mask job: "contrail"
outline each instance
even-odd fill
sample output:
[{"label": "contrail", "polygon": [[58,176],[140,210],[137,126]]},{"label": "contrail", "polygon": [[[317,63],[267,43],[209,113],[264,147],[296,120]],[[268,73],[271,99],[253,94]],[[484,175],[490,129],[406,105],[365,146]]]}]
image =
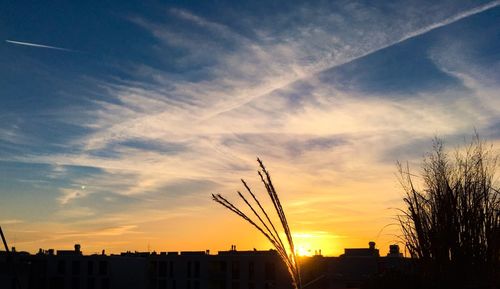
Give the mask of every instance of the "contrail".
[{"label": "contrail", "polygon": [[412,32],[404,36],[396,42],[391,43],[376,50],[371,52],[372,53],[390,46],[398,44],[404,41],[424,34],[438,28],[443,27],[463,19],[496,7],[500,5],[500,1],[494,1],[489,3],[475,8],[458,14],[454,16],[448,18],[440,22],[435,23]]},{"label": "contrail", "polygon": [[439,22],[434,23],[416,30],[405,35],[399,39],[382,46],[376,48],[368,51],[358,56],[356,56],[341,63],[313,72],[311,75],[314,75],[333,68],[353,62],[359,59],[367,56],[382,50],[398,44],[410,39],[423,35],[434,30],[448,25],[454,23],[463,19],[480,13],[485,11],[496,7],[500,5],[500,0],[497,0],[470,10],[468,10],[453,16],[445,19]]},{"label": "contrail", "polygon": [[258,95],[249,98],[239,103],[215,112],[203,119],[205,120],[210,119],[219,115],[235,109],[249,103],[255,99],[259,98],[272,92],[281,89],[290,85],[297,81],[311,77],[327,70],[347,64],[382,50],[427,33],[434,30],[448,25],[454,23],[463,19],[480,13],[496,7],[500,5],[500,0],[497,0],[460,13],[445,19],[439,22],[434,23],[411,32],[394,41],[371,50],[354,57],[345,60],[345,61],[326,67],[322,67],[318,69],[311,71],[308,75],[292,79],[283,85],[273,87]]},{"label": "contrail", "polygon": [[73,52],[77,52],[78,51],[70,49],[58,47],[46,45],[38,44],[33,43],[16,41],[10,40],[5,40],[5,42],[18,45],[30,46],[31,47],[42,48],[58,50],[63,51]]}]

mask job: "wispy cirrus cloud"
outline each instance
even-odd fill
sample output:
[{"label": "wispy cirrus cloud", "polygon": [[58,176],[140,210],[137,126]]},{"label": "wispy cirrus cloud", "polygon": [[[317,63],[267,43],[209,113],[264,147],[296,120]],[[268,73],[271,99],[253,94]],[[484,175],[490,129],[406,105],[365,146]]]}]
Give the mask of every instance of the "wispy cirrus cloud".
[{"label": "wispy cirrus cloud", "polygon": [[19,219],[2,219],[4,220],[0,220],[0,224],[3,225],[10,225],[23,223],[23,221]]},{"label": "wispy cirrus cloud", "polygon": [[[260,185],[253,178],[257,154],[266,161],[289,206],[287,211],[303,232],[326,232],[320,236],[338,235],[361,239],[361,235],[374,235],[391,217],[386,201],[399,198],[392,178],[396,159],[418,159],[428,147],[422,146],[435,135],[456,137],[469,134],[473,128],[487,129],[498,117],[495,95],[496,84],[485,88],[481,74],[471,72],[461,56],[443,53],[444,44],[433,40],[432,36],[448,35],[451,42],[460,41],[446,32],[449,27],[497,8],[500,2],[446,2],[421,4],[410,1],[382,6],[350,1],[330,6],[301,4],[298,8],[262,17],[258,15],[235,15],[241,19],[234,28],[227,19],[217,19],[180,8],[168,8],[165,19],[150,19],[142,16],[128,17],[129,21],[153,37],[155,43],[147,43],[144,48],[157,63],[130,63],[120,72],[127,76],[94,83],[105,96],[93,101],[91,109],[66,120],[87,129],[88,133],[74,138],[65,145],[75,149],[61,153],[16,155],[10,160],[54,164],[54,177],[71,179],[58,187],[54,220],[65,218],[78,225],[98,219],[143,229],[163,222],[161,217],[173,214],[181,219],[200,218],[201,209],[213,214],[208,193],[235,191],[239,177],[248,178],[256,188]],[[440,71],[438,76],[453,79],[450,85],[435,87],[432,82],[425,90],[394,89],[389,81],[385,90],[360,89],[361,79],[327,77],[346,68],[354,76],[368,69],[372,75],[380,71],[362,61],[373,57],[383,64],[414,55],[424,57],[427,65],[422,73]],[[55,168],[90,167],[99,169],[86,176],[58,173]],[[363,224],[373,220],[372,226],[355,229],[344,224],[356,222]],[[125,216],[119,211],[130,207],[140,216]],[[417,73],[412,76],[415,83],[426,81]],[[396,54],[397,49],[410,52]]]},{"label": "wispy cirrus cloud", "polygon": [[[136,168],[135,163],[142,162],[149,167],[142,175],[142,181],[135,191],[139,192],[161,186],[168,178],[152,180],[147,175],[166,176],[175,174],[209,179],[214,174],[209,170],[221,170],[226,162],[235,164],[242,161],[249,164],[254,156],[244,156],[254,148],[247,144],[241,155],[226,145],[235,134],[259,134],[286,133],[277,140],[273,139],[271,143],[277,155],[284,155],[278,149],[286,144],[278,140],[302,135],[306,136],[313,132],[315,136],[335,134],[346,137],[354,132],[369,135],[385,130],[394,131],[394,135],[403,130],[413,135],[438,133],[435,128],[446,134],[463,130],[469,120],[440,112],[449,109],[435,101],[429,105],[420,99],[403,102],[384,101],[379,99],[367,100],[359,96],[346,94],[333,88],[316,88],[308,94],[308,103],[295,112],[289,110],[289,90],[298,93],[292,84],[301,79],[313,86],[322,86],[312,77],[318,72],[348,63],[394,45],[499,5],[496,1],[465,11],[461,11],[432,23],[427,19],[395,19],[396,25],[399,20],[412,23],[406,30],[389,30],[382,36],[380,31],[371,38],[366,36],[370,31],[386,26],[377,13],[366,12],[370,20],[380,25],[376,28],[358,27],[344,35],[332,35],[323,27],[310,28],[292,27],[302,37],[280,38],[266,37],[262,39],[250,40],[234,32],[227,26],[208,20],[184,10],[172,9],[171,13],[184,21],[189,21],[212,33],[218,33],[235,43],[236,51],[229,52],[218,48],[215,41],[205,48],[214,50],[216,64],[210,68],[210,80],[195,81],[171,79],[169,75],[150,68],[146,74],[162,81],[147,89],[135,87],[133,83],[107,87],[119,103],[99,102],[100,109],[91,113],[93,121],[89,124],[96,132],[76,141],[85,143],[86,153],[76,156],[58,157],[64,163],[97,166],[110,170],[117,169],[144,170]],[[204,51],[199,49],[202,38],[190,38],[189,34],[177,34],[169,28],[143,20],[134,19],[135,23],[149,30],[167,45],[179,46],[191,52]],[[179,144],[183,147],[180,152],[173,155],[126,147],[119,144],[130,139],[137,139],[147,142],[156,141],[161,143],[166,140]],[[93,156],[90,151],[111,150],[128,159]],[[225,161],[214,161],[199,156],[211,151],[210,157],[217,156]],[[428,120],[414,111],[422,111],[439,117]],[[171,87],[168,93],[160,87],[167,82]],[[387,123],[400,125],[387,130]],[[172,165],[172,170],[163,167],[167,163]],[[251,143],[256,146],[256,141],[263,139],[257,137]],[[351,45],[364,38],[356,47]],[[431,94],[426,101],[434,101]],[[343,18],[334,14],[332,18]],[[425,27],[418,27],[419,21]],[[185,171],[178,170],[187,166]],[[362,11],[366,7],[357,7]]]}]

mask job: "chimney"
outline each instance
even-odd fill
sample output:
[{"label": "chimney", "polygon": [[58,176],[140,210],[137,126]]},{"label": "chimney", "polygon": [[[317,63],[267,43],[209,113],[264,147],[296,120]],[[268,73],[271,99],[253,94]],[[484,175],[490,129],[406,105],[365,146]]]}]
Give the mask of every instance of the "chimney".
[{"label": "chimney", "polygon": [[371,250],[375,250],[375,247],[376,243],[372,241],[370,241],[369,244],[369,249]]},{"label": "chimney", "polygon": [[389,246],[389,253],[386,255],[389,257],[403,257],[403,255],[400,251],[399,245],[395,244],[393,244]]}]

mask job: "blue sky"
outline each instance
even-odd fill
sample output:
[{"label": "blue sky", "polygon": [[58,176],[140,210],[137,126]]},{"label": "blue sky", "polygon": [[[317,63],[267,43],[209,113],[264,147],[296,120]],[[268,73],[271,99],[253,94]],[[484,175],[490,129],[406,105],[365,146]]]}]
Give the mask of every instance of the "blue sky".
[{"label": "blue sky", "polygon": [[266,242],[210,201],[211,192],[230,194],[241,188],[237,181],[242,177],[258,188],[255,157],[260,156],[269,167],[281,192],[293,227],[306,248],[337,255],[344,246],[361,245],[374,238],[383,245],[393,242],[397,229],[378,235],[380,229],[391,222],[395,212],[386,208],[400,206],[401,191],[394,176],[396,160],[418,164],[436,134],[454,148],[477,131],[494,144],[500,141],[499,85],[500,49],[500,1],[277,1],[180,1],[158,2],[86,1],[79,3],[64,1],[10,1],[0,12],[0,88],[0,224],[12,232],[14,245],[33,251],[39,246],[63,247],[79,241],[91,251],[106,248],[112,251],[145,249],[147,243],[155,249],[220,249],[236,243],[245,248],[267,248]]}]

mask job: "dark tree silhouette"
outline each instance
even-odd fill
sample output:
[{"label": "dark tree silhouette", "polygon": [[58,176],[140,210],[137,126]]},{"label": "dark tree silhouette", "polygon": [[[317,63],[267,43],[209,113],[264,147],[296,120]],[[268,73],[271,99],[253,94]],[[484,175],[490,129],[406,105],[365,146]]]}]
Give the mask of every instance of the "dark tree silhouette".
[{"label": "dark tree silhouette", "polygon": [[433,147],[433,151],[424,158],[421,174],[416,176],[410,172],[409,165],[403,166],[398,163],[400,181],[405,193],[405,207],[398,217],[407,249],[412,257],[418,258],[423,278],[438,288],[495,288],[499,285],[500,231],[500,195],[499,188],[495,181],[495,173],[498,162],[498,154],[476,135],[470,144],[451,153],[445,151],[442,141],[436,138]]}]

